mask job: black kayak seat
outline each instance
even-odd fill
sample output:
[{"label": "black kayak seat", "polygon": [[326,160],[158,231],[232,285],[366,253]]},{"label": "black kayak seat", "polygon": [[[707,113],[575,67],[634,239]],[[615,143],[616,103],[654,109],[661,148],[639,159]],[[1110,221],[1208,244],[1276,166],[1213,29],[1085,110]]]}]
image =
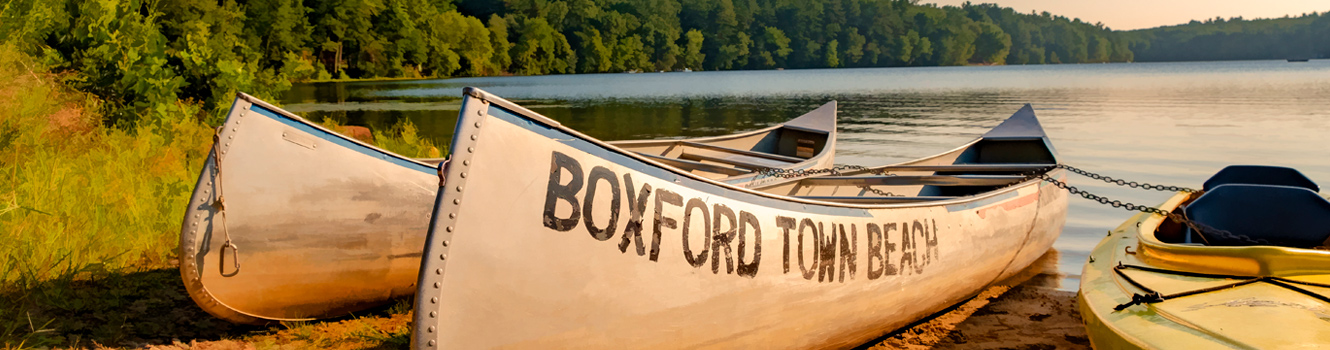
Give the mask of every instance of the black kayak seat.
[{"label": "black kayak seat", "polygon": [[1320,192],[1319,186],[1296,169],[1285,167],[1253,165],[1229,165],[1204,182],[1203,189],[1207,191],[1224,184],[1252,184],[1290,186],[1307,188],[1314,192]]},{"label": "black kayak seat", "polygon": [[1330,201],[1307,188],[1290,186],[1245,184],[1228,184],[1214,187],[1186,207],[1184,213],[1188,219],[1231,234],[1232,236],[1210,232],[1200,232],[1207,244],[1213,246],[1239,246],[1262,245],[1308,248],[1324,245],[1330,236]]}]

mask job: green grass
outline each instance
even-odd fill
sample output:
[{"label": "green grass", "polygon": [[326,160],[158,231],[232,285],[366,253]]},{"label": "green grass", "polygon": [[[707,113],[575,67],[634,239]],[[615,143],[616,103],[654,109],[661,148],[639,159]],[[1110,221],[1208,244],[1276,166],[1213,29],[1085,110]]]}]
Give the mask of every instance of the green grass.
[{"label": "green grass", "polygon": [[[223,339],[272,348],[299,348],[298,344],[329,344],[343,340],[362,348],[399,348],[407,332],[402,309],[363,319],[331,321],[341,327],[327,327],[315,321],[309,326],[329,333],[310,335],[326,341],[311,343],[283,335],[284,329],[235,326],[204,313],[188,298],[175,265],[180,227],[187,202],[211,144],[212,128],[202,122],[207,116],[198,103],[177,102],[181,112],[193,115],[168,121],[148,121],[131,128],[104,126],[100,100],[62,84],[66,77],[45,71],[8,45],[0,44],[0,348],[129,346]],[[386,130],[373,132],[376,143],[392,151],[412,157],[438,157],[440,150],[417,136],[415,127],[406,121]]]}]

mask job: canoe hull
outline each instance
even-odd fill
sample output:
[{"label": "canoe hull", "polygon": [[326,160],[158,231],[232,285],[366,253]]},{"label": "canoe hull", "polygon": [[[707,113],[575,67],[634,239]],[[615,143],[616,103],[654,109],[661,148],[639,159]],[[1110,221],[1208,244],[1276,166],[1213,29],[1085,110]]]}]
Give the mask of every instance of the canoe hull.
[{"label": "canoe hull", "polygon": [[[180,244],[181,272],[192,297],[205,310],[221,318],[241,323],[262,323],[274,320],[300,320],[364,309],[414,292],[422,233],[426,231],[437,185],[436,171],[431,165],[400,158],[308,124],[246,96],[237,100],[220,134],[222,157],[219,179],[215,154],[209,157],[187,210]],[[224,198],[224,212],[216,205],[219,190]],[[237,249],[221,249],[229,238]]]},{"label": "canoe hull", "polygon": [[[334,317],[378,306],[415,293],[421,254],[438,186],[437,170],[433,164],[403,157],[334,133],[250,96],[240,94],[220,131],[218,149],[223,152],[220,180],[214,154],[207,160],[184,218],[180,243],[180,270],[191,297],[208,313],[232,322],[253,324]],[[830,166],[834,155],[835,114],[813,112],[784,124],[738,134],[685,140],[655,140],[615,142],[631,149],[669,148],[685,141],[701,144],[745,145],[790,125],[806,125],[823,129],[829,142],[823,153],[788,165],[791,169]],[[766,180],[747,175],[719,179],[737,186],[751,186]],[[216,205],[219,191],[223,191],[225,215]],[[228,239],[238,250],[225,246]]]},{"label": "canoe hull", "polygon": [[972,296],[986,286],[1014,274],[1045,252],[1062,228],[1066,208],[1065,192],[1045,182],[1028,181],[976,197],[918,205],[864,206],[798,201],[728,186],[671,171],[516,110],[521,108],[481,93],[466,99],[454,143],[454,164],[449,167],[421,271],[413,345],[417,348],[563,347],[616,348],[770,347],[775,348],[846,347],[863,343]]}]

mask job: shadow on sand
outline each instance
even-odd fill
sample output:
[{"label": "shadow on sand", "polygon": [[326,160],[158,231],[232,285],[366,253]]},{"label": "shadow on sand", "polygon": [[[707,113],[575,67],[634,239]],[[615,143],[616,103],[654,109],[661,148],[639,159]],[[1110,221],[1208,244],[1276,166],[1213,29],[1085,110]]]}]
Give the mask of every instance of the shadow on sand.
[{"label": "shadow on sand", "polygon": [[[0,289],[0,348],[55,347],[89,348],[106,347],[138,347],[187,343],[224,339],[281,338],[281,333],[319,328],[325,324],[385,316],[391,313],[409,313],[409,304],[384,307],[341,318],[314,322],[301,322],[260,326],[237,325],[211,316],[195,305],[187,293],[176,268],[165,268],[121,274],[106,274],[89,279],[48,281],[29,288],[14,288]],[[387,345],[403,341],[386,336],[380,341]],[[397,346],[375,346],[371,343],[370,348],[393,348]]]}]

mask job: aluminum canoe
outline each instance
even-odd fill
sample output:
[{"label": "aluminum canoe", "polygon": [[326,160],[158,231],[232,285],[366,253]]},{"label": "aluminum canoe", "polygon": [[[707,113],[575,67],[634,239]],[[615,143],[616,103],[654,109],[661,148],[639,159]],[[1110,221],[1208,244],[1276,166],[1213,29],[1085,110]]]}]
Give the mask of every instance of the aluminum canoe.
[{"label": "aluminum canoe", "polygon": [[[440,175],[446,185],[438,193],[416,292],[412,346],[417,349],[550,348],[844,348],[865,342],[971,297],[992,283],[1015,274],[1046,252],[1064,225],[1067,193],[1044,181],[1020,175],[1035,170],[1047,171],[1058,159],[1029,105],[980,138],[943,154],[863,172],[779,180],[753,188],[734,186],[700,176],[587,136],[480,89],[468,88],[453,141],[454,160]],[[1050,177],[1064,178],[1063,170],[1051,170]]]},{"label": "aluminum canoe", "polygon": [[[340,135],[248,95],[240,93],[217,136],[217,144],[207,160],[185,214],[180,243],[180,272],[191,298],[206,312],[232,322],[253,324],[334,317],[383,304],[416,292],[415,284],[433,202],[439,185],[436,166],[444,159],[410,159]],[[828,166],[833,160],[835,129],[834,108],[824,107],[783,124],[733,135],[677,140],[624,141],[611,143],[687,169],[702,177],[739,186],[750,186],[769,179],[755,179],[756,170],[764,168],[791,169]]]},{"label": "aluminum canoe", "polygon": [[[1140,213],[1113,230],[1093,249],[1082,273],[1077,301],[1091,344],[1098,349],[1321,349],[1330,344],[1330,253],[1324,246],[1330,235],[1330,201],[1315,193],[1317,186],[1308,181],[1278,181],[1280,185],[1268,185],[1268,178],[1246,177],[1222,186],[1206,186],[1205,193],[1178,192],[1156,208],[1179,214],[1225,232],[1224,237],[1205,238],[1186,226],[1156,214]],[[1205,212],[1218,208],[1222,219]],[[1313,238],[1298,245],[1297,236]]]}]

